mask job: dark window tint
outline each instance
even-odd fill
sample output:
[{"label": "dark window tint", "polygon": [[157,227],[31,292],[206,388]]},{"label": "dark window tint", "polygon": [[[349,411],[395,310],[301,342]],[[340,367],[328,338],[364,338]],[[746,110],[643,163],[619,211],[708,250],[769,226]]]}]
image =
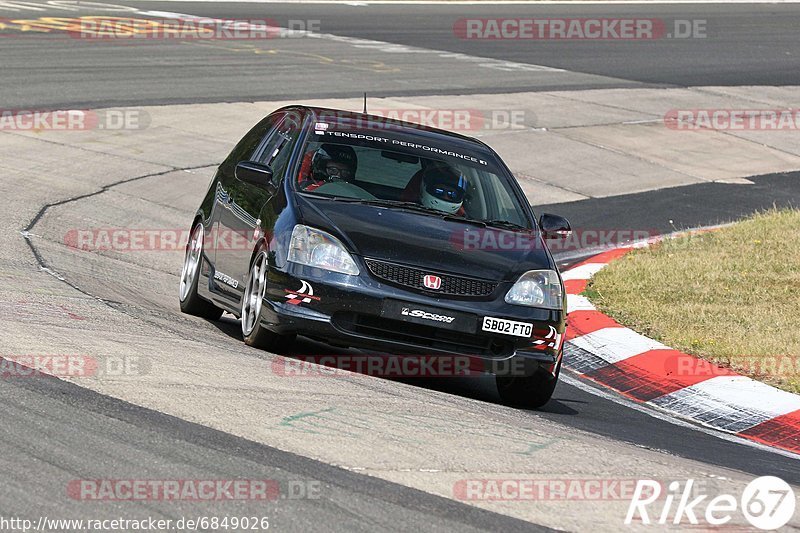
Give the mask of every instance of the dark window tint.
[{"label": "dark window tint", "polygon": [[266,135],[284,118],[285,112],[279,112],[268,116],[251,129],[240,141],[233,150],[224,164],[229,171],[237,164],[242,161],[250,160],[264,140]]},{"label": "dark window tint", "polygon": [[270,166],[273,170],[274,182],[277,184],[284,177],[296,142],[300,132],[300,121],[295,118],[292,114],[288,114],[285,118],[272,133],[262,147],[261,147],[257,156],[260,163]]}]

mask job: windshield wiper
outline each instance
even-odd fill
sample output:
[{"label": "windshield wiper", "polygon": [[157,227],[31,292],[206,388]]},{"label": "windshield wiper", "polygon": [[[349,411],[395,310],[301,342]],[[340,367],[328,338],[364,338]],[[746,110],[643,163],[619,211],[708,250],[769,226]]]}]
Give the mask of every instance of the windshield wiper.
[{"label": "windshield wiper", "polygon": [[477,225],[483,227],[496,227],[504,229],[517,230],[528,230],[529,228],[507,221],[501,220],[488,220],[490,221],[462,217],[455,215],[446,215],[442,218],[449,220]]},{"label": "windshield wiper", "polygon": [[351,197],[333,196],[317,194],[316,196],[322,197],[329,200],[339,201],[353,203],[386,207],[396,207],[404,209],[412,210],[441,217],[446,215],[446,213],[426,207],[414,202],[382,199],[376,198],[361,198]]},{"label": "windshield wiper", "polygon": [[364,199],[349,197],[337,196],[321,194],[311,192],[313,193],[305,193],[313,196],[323,198],[329,200],[337,201],[346,202],[360,203],[365,201]]},{"label": "windshield wiper", "polygon": [[485,221],[485,225],[507,229],[516,230],[527,230],[531,229],[509,221],[501,220],[491,220],[489,221]]},{"label": "windshield wiper", "polygon": [[417,211],[441,217],[447,214],[440,211],[426,207],[414,202],[393,200],[375,199],[359,199],[358,202],[370,205],[393,207]]},{"label": "windshield wiper", "polygon": [[472,224],[482,227],[486,227],[486,223],[481,220],[468,218],[450,214],[445,214],[442,218],[446,220],[451,221]]}]

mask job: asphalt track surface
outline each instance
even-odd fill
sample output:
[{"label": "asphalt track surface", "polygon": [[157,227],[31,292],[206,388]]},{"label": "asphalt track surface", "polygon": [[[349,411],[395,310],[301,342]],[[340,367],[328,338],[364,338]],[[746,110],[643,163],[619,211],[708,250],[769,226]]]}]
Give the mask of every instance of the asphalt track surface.
[{"label": "asphalt track surface", "polygon": [[[188,471],[196,479],[264,479],[277,481],[281,487],[280,506],[270,500],[257,509],[257,516],[269,516],[274,528],[301,531],[319,530],[320,524],[335,523],[335,531],[359,531],[392,530],[399,524],[408,529],[427,529],[432,523],[442,530],[476,531],[501,529],[505,531],[550,531],[520,520],[475,508],[409,488],[344,471],[298,455],[269,447],[104,396],[57,379],[0,381],[3,434],[3,499],[0,510],[4,516],[36,517],[42,514],[44,502],[52,502],[45,508],[52,518],[85,517],[87,513],[115,516],[116,510],[82,509],[78,515],[64,498],[64,484],[52,483],[66,472],[81,473],[71,479],[91,479],[91,470],[100,474],[109,462],[118,462],[119,472],[129,470],[150,479],[185,479]],[[161,501],[148,504],[148,516],[177,521],[183,516],[197,515],[197,505],[192,503],[176,506],[174,502]],[[253,505],[246,503],[237,505],[203,506],[205,516],[253,516]],[[314,479],[313,489],[326,496],[322,499],[288,498],[287,485]],[[124,460],[114,456],[124,450]],[[144,470],[133,465],[146,465]]]},{"label": "asphalt track surface", "polygon": [[[88,42],[60,35],[37,36],[32,32],[6,31],[0,43],[4,75],[0,80],[4,108],[34,107],[40,108],[116,106],[200,102],[246,101],[323,97],[358,97],[364,90],[375,96],[435,94],[459,94],[618,87],[668,87],[698,85],[800,85],[800,42],[795,35],[800,17],[800,4],[719,5],[635,5],[427,6],[373,5],[366,7],[329,4],[239,4],[140,2],[121,1],[113,4],[148,10],[223,18],[273,20],[285,26],[291,20],[314,25],[323,33],[465,54],[519,64],[503,70],[486,70],[469,61],[447,66],[442,73],[430,56],[404,53],[379,53],[373,48],[342,50],[336,42],[300,39],[309,43],[287,43],[278,38],[257,46],[246,43],[148,43],[140,45]],[[698,20],[706,22],[705,38],[634,41],[569,41],[465,40],[454,35],[453,25],[459,18],[526,17],[616,17],[660,19],[670,26],[677,20]],[[0,6],[0,17],[28,20],[43,17],[72,17],[84,15],[121,15],[116,12],[86,9],[67,11],[44,6],[41,11],[10,11]],[[518,65],[538,65],[567,71],[527,71]]]},{"label": "asphalt track surface", "polygon": [[[641,228],[651,235],[666,234],[687,229],[730,223],[755,212],[774,208],[797,208],[800,204],[800,173],[783,173],[748,178],[752,185],[720,183],[704,183],[637,193],[563,203],[534,206],[535,211],[558,213],[570,220],[580,221],[587,227],[610,231],[631,228]],[[585,255],[570,252],[567,259],[560,264],[566,267]]]},{"label": "asphalt track surface", "polygon": [[[432,5],[426,6],[376,5],[365,7],[326,4],[307,6],[281,4],[251,7],[189,5],[203,15],[249,17],[270,16],[282,24],[283,20],[316,18],[324,32],[519,62],[550,66],[577,72],[660,86],[719,85],[793,85],[800,80],[800,45],[796,38],[796,23],[800,13],[800,6],[789,4],[720,5],[716,4],[604,5],[532,5]],[[616,41],[564,41],[472,40],[454,36],[453,25],[460,18],[647,18],[663,21],[668,31],[676,20],[705,21],[705,38],[658,39],[633,43]]]},{"label": "asphalt track surface", "polygon": [[[402,74],[347,70],[307,61],[299,69],[287,58],[274,71],[263,67],[261,56],[217,51],[190,45],[96,46],[53,38],[3,40],[4,76],[0,80],[5,108],[130,105],[250,100],[296,96],[301,84],[304,96],[347,96],[370,88],[375,95],[450,93],[460,83],[464,92],[665,85],[720,84],[743,85],[800,84],[800,43],[795,37],[800,8],[790,5],[686,6],[490,6],[427,7],[371,6],[367,9],[324,5],[228,5],[120,2],[151,9],[230,18],[320,19],[325,32],[567,69],[571,74],[543,73],[533,81],[526,73],[497,71],[494,77],[475,75],[474,65],[454,63],[447,77],[424,84],[424,73],[409,68],[414,59],[398,59]],[[331,530],[521,530],[533,528],[531,524],[383,480],[362,475],[89,391],[76,385],[50,380],[0,380],[2,443],[0,509],[2,515],[38,515],[44,509],[64,517],[75,512],[63,499],[63,479],[99,477],[118,461],[120,477],[144,464],[149,478],[193,475],[202,478],[262,477],[280,480],[315,479],[323,483],[323,500],[286,501],[270,512],[286,530],[313,530],[325,523]],[[800,461],[653,417],[564,381],[547,408],[537,412],[513,411],[522,424],[554,423],[678,457],[754,475],[774,474],[800,485]],[[751,178],[755,185],[705,184],[535,208],[565,214],[576,225],[591,227],[672,229],[727,222],[773,204],[797,206],[800,196],[797,173]],[[709,39],[644,43],[634,51],[621,43],[528,45],[472,43],[452,38],[453,19],[470,16],[531,16],[589,14],[709,19]],[[482,381],[410,381],[422,394],[432,390],[495,407],[496,392]],[[229,318],[202,334],[211,343],[239,346],[238,324]],[[173,292],[166,291],[150,312],[168,320],[177,316]],[[174,504],[148,503],[137,510],[168,517],[185,515],[187,510]],[[30,248],[40,265],[60,270],[77,265],[46,260],[36,243]],[[105,295],[103,283],[94,288],[85,273],[79,273],[81,290],[92,296]],[[120,309],[147,304],[134,295],[113,305]],[[120,511],[111,506],[93,506],[95,516],[113,516]],[[175,319],[178,336],[193,336],[191,324]],[[302,83],[319,74],[324,83]],[[64,14],[44,10],[35,16]],[[128,320],[147,319],[133,312]],[[307,342],[299,350],[318,347]],[[37,230],[38,217],[28,229]]]}]

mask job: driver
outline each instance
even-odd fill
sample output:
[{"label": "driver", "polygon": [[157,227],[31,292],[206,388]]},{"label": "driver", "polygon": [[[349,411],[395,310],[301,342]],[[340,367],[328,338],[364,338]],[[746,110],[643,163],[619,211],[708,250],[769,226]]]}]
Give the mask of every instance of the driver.
[{"label": "driver", "polygon": [[301,188],[307,191],[313,190],[326,183],[334,181],[353,181],[357,167],[357,155],[351,146],[325,143],[321,145],[316,151],[306,154],[299,174]]},{"label": "driver", "polygon": [[467,184],[464,176],[448,166],[437,165],[428,167],[423,171],[420,188],[420,203],[425,207],[446,213],[464,216],[463,202],[466,194]]}]

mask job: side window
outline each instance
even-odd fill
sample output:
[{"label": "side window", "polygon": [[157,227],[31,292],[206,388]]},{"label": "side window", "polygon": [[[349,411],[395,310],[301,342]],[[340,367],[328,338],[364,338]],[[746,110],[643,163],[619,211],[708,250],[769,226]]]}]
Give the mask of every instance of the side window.
[{"label": "side window", "polygon": [[268,116],[251,129],[240,141],[231,152],[225,164],[231,170],[238,162],[249,160],[266,136],[284,116],[284,113],[279,113]]},{"label": "side window", "polygon": [[273,179],[275,184],[279,183],[285,174],[291,155],[300,132],[300,122],[289,116],[278,126],[272,135],[263,146],[258,155],[258,162],[270,166],[273,171]]},{"label": "side window", "polygon": [[272,122],[271,127],[262,138],[261,141],[248,156],[247,159],[258,162],[262,162],[269,149],[275,141],[277,131],[281,126],[287,114],[284,112],[275,115],[275,120]]},{"label": "side window", "polygon": [[511,192],[496,175],[486,175],[482,181],[484,193],[490,200],[489,204],[492,212],[488,214],[488,218],[503,220],[523,226],[527,225],[520,212],[513,198]]}]

